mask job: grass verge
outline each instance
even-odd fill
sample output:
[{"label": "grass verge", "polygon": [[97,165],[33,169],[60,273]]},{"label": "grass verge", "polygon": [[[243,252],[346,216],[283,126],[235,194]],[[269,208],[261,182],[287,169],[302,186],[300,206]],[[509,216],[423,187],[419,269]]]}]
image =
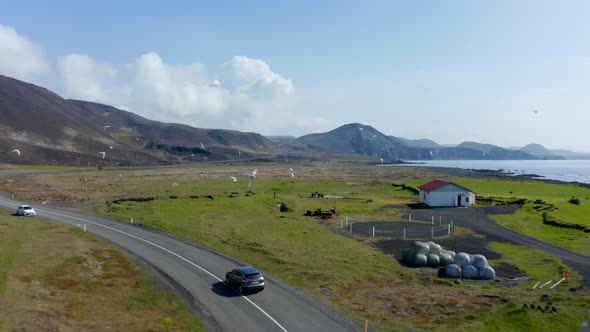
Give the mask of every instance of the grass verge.
[{"label": "grass verge", "polygon": [[4,211],[0,211],[0,331],[29,330],[71,330],[156,331],[205,331],[204,327],[184,302],[175,299],[170,293],[160,290],[135,267],[121,250],[112,245],[74,228],[33,218],[15,217]]}]

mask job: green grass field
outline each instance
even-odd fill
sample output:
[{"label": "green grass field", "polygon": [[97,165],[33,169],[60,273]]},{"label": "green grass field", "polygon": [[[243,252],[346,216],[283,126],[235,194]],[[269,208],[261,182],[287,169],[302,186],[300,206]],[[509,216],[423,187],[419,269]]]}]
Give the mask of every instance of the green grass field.
[{"label": "green grass field", "polygon": [[[360,321],[366,319],[386,331],[411,327],[440,331],[511,331],[516,328],[533,331],[569,331],[580,324],[590,310],[590,302],[587,291],[569,292],[567,287],[575,287],[580,278],[575,273],[571,283],[547,292],[556,299],[560,314],[551,316],[520,310],[523,304],[538,301],[541,294],[531,291],[529,284],[509,286],[492,283],[467,281],[458,286],[450,280],[438,278],[435,270],[408,268],[401,265],[393,258],[360,239],[352,239],[333,232],[340,220],[321,221],[303,215],[306,210],[335,208],[341,215],[368,220],[382,220],[384,211],[390,216],[401,215],[405,204],[417,201],[415,195],[391,186],[391,183],[419,184],[444,175],[425,170],[365,167],[308,166],[296,168],[297,178],[284,177],[286,166],[278,164],[258,165],[199,165],[188,168],[125,172],[94,172],[70,174],[45,174],[12,181],[7,189],[24,198],[33,190],[22,187],[41,188],[68,204],[127,222],[131,221],[178,235],[231,255],[279,276],[288,282],[332,303],[339,310]],[[533,280],[545,278],[549,272],[538,267],[547,265],[547,257],[519,247],[495,243],[493,249],[512,264],[527,272]],[[478,192],[497,195],[508,185],[497,179],[476,188],[479,180],[467,179],[465,183],[456,181]],[[250,193],[244,176],[237,182],[230,181],[229,176],[249,173],[255,166],[260,169]],[[551,200],[553,187],[520,187],[515,184],[511,191],[541,190],[536,198]],[[121,197],[155,197],[153,201],[141,202],[126,201],[119,204],[105,204]],[[344,198],[319,199],[309,197],[316,191]],[[293,211],[281,213],[277,205],[282,201]],[[569,196],[574,188],[557,188]],[[35,200],[51,200],[51,196],[33,196]],[[562,263],[551,258],[552,263],[567,269]]]},{"label": "green grass field", "polygon": [[204,327],[195,317],[184,302],[175,299],[172,294],[158,289],[138,269],[120,249],[77,229],[35,218],[15,217],[4,211],[0,211],[0,331],[33,330],[58,330],[169,331],[205,331]]}]

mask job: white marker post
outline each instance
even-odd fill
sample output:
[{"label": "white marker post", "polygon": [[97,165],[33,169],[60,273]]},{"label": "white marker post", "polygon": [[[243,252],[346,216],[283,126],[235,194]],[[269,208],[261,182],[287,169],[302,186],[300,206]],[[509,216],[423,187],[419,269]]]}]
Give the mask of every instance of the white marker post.
[{"label": "white marker post", "polygon": [[133,218],[134,217],[131,217],[130,222],[132,225],[134,223]]},{"label": "white marker post", "polygon": [[545,284],[544,284],[539,287],[539,289],[540,289],[552,282],[552,280],[547,281]]},{"label": "white marker post", "polygon": [[549,288],[550,289],[552,289],[559,284],[565,280],[565,278],[562,278]]},{"label": "white marker post", "polygon": [[406,230],[407,229],[403,228],[403,238],[405,241],[406,237]]},{"label": "white marker post", "polygon": [[432,225],[434,225],[434,216],[432,216]]},{"label": "white marker post", "polygon": [[87,230],[86,224],[83,225],[84,232],[88,231]]},{"label": "white marker post", "polygon": [[412,216],[410,212],[409,217],[409,222],[413,221],[412,220]]},{"label": "white marker post", "polygon": [[373,225],[372,232],[372,237],[375,237],[375,228]]},{"label": "white marker post", "polygon": [[448,234],[450,237],[451,231],[450,224],[448,224]]}]

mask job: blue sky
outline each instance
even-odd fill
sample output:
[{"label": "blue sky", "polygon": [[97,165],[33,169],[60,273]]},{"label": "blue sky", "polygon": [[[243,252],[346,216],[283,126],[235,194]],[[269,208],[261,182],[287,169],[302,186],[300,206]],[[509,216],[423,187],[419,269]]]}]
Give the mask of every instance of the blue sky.
[{"label": "blue sky", "polygon": [[[548,147],[590,151],[590,88],[590,1],[301,1],[287,4],[274,1],[224,2],[177,1],[173,3],[158,1],[104,1],[88,4],[78,1],[2,1],[0,15],[0,40],[5,39],[0,45],[0,73],[40,84],[67,98],[76,98],[108,103],[157,120],[181,122],[200,127],[237,129],[265,134],[288,134],[296,136],[330,130],[345,123],[358,122],[371,125],[386,134],[411,138],[429,138],[441,143],[458,143],[468,140],[507,146],[520,146],[534,142]],[[12,56],[1,55],[9,45]]]}]

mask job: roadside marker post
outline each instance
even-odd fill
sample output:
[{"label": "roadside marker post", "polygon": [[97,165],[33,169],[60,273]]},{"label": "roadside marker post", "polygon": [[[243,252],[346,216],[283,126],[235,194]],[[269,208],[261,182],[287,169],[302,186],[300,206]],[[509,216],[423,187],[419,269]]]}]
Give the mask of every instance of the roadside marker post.
[{"label": "roadside marker post", "polygon": [[403,238],[405,241],[406,237],[406,228],[403,228]]},{"label": "roadside marker post", "polygon": [[449,223],[448,225],[448,233],[449,237],[451,233],[451,228]]},{"label": "roadside marker post", "polygon": [[375,226],[373,226],[372,231],[372,237],[375,237]]},{"label": "roadside marker post", "polygon": [[413,221],[412,220],[412,216],[410,212],[409,217],[409,222]]},{"label": "roadside marker post", "polygon": [[432,225],[434,225],[434,216],[432,216]]},{"label": "roadside marker post", "polygon": [[132,225],[134,222],[133,217],[131,217],[130,222]]},{"label": "roadside marker post", "polygon": [[565,277],[563,278],[558,281],[553,285],[548,289],[552,289],[559,284],[565,280]]},{"label": "roadside marker post", "polygon": [[545,284],[544,284],[539,287],[539,289],[541,289],[545,286],[552,282],[552,280],[547,281]]},{"label": "roadside marker post", "polygon": [[84,232],[88,231],[87,230],[86,224],[83,225]]},{"label": "roadside marker post", "polygon": [[435,238],[434,237],[434,227],[431,227],[431,239]]}]

